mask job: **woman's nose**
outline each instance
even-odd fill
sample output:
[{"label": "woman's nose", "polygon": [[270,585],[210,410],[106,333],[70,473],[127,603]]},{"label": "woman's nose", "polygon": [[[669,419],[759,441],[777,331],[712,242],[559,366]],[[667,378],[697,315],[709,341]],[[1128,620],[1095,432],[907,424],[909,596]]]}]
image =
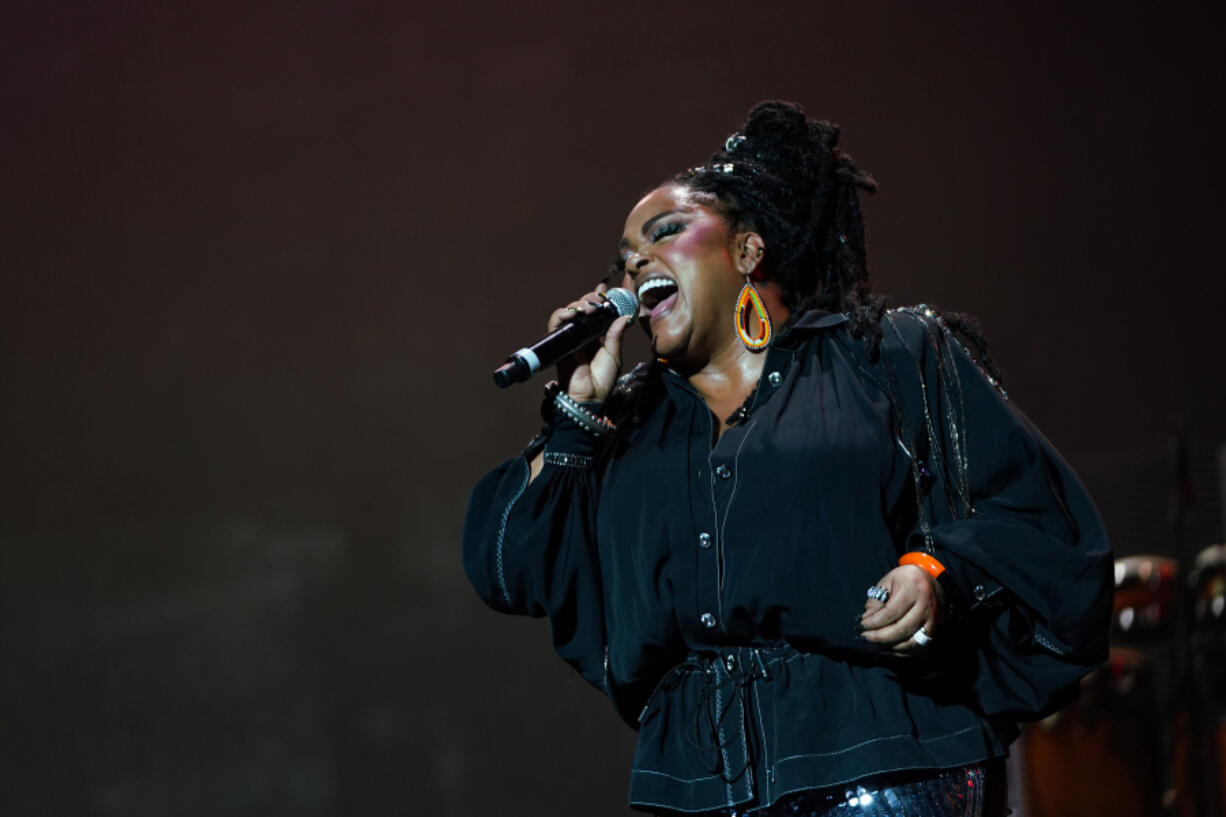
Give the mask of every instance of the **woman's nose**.
[{"label": "woman's nose", "polygon": [[637,254],[633,254],[626,259],[625,266],[627,272],[633,279],[649,262],[649,258],[645,256]]}]

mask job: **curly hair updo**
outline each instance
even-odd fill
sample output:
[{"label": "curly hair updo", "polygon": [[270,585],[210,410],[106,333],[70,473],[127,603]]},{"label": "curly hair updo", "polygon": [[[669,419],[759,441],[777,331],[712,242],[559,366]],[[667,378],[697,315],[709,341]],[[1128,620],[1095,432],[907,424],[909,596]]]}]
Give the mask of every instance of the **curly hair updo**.
[{"label": "curly hair updo", "polygon": [[[799,105],[781,101],[765,101],[754,106],[740,130],[728,137],[722,150],[714,152],[706,165],[687,169],[666,181],[711,198],[711,206],[735,229],[749,229],[761,235],[766,246],[762,269],[768,278],[779,283],[792,320],[812,308],[847,314],[850,334],[864,339],[871,360],[879,358],[886,299],[871,292],[859,195],[877,190],[873,176],[858,169],[849,155],[838,147],[839,127],[807,117]],[[642,364],[622,379],[610,398],[620,419],[632,420],[649,400],[654,364]],[[975,320],[961,313],[944,312],[940,315],[947,328],[966,337],[974,348],[980,365],[998,382],[1002,380]]]},{"label": "curly hair updo", "polygon": [[813,307],[849,314],[854,335],[868,334],[875,353],[885,300],[872,294],[868,274],[859,193],[877,190],[872,176],[857,169],[851,158],[837,146],[840,130],[832,124],[808,118],[797,104],[768,100],[755,106],[739,131],[727,138],[723,149],[713,154],[708,164],[683,171],[669,180],[694,192],[711,195],[715,207],[733,227],[757,231],[765,241],[764,273],[782,287],[784,300],[794,317]]}]

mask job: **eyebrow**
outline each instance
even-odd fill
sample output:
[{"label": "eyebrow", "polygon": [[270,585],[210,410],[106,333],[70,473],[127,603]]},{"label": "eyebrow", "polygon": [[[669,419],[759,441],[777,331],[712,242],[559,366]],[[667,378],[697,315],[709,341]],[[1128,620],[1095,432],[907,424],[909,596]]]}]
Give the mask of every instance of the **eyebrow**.
[{"label": "eyebrow", "polygon": [[[654,225],[659,221],[671,215],[676,214],[683,211],[677,209],[672,209],[660,213],[647,220],[642,226],[640,231],[642,235],[646,236]],[[630,242],[627,238],[623,237],[619,243],[619,249],[624,249],[629,246]]]}]

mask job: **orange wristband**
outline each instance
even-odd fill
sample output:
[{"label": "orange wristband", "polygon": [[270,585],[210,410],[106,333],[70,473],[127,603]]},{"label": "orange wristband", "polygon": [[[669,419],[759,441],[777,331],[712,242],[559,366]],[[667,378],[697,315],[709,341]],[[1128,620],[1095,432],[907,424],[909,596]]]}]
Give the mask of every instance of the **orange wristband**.
[{"label": "orange wristband", "polygon": [[919,567],[928,573],[935,579],[946,570],[945,566],[934,557],[926,553],[913,551],[905,554],[899,559],[899,565],[914,565]]}]

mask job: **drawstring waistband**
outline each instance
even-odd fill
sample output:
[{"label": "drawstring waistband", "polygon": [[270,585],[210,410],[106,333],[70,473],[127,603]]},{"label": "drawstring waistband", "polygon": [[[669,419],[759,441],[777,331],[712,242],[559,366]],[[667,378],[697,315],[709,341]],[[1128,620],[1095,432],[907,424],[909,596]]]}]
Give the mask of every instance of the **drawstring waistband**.
[{"label": "drawstring waistband", "polygon": [[[684,711],[687,742],[695,751],[704,767],[730,785],[750,773],[757,758],[746,737],[756,733],[750,720],[753,708],[751,704],[752,685],[759,680],[769,680],[771,675],[768,665],[787,649],[781,648],[727,647],[721,654],[691,653],[686,660],[669,671],[660,682],[659,687],[671,692],[696,673],[701,679],[696,698]],[[729,757],[730,750],[743,757],[743,763],[735,764]],[[733,712],[739,709],[739,719]]]}]

